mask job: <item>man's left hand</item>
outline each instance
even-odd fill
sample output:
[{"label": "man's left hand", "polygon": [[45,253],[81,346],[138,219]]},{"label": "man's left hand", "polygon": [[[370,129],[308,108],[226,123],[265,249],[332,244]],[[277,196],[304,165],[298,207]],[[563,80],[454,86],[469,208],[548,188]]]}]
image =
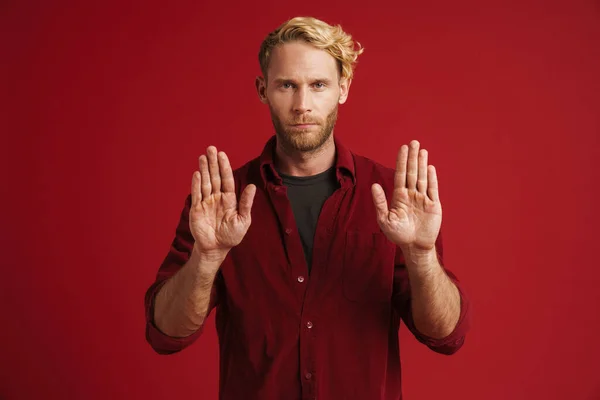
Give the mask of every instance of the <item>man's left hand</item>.
[{"label": "man's left hand", "polygon": [[394,188],[391,203],[389,209],[383,188],[378,184],[372,184],[372,191],[373,199],[376,209],[379,226],[388,239],[397,245],[405,252],[428,252],[434,249],[436,240],[440,230],[442,218],[442,208],[439,198],[437,177],[435,167],[428,164],[428,152],[424,149],[419,149],[420,143],[414,139],[409,146],[405,145],[401,146],[398,156],[394,180]]}]

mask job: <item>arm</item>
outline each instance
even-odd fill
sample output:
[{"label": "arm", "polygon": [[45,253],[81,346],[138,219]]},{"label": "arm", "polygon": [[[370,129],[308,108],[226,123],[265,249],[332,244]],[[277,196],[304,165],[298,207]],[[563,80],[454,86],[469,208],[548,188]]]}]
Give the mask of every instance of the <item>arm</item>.
[{"label": "arm", "polygon": [[146,320],[146,339],[155,351],[161,354],[170,354],[179,351],[193,343],[201,333],[205,320],[224,292],[224,284],[220,270],[229,251],[242,241],[251,223],[251,208],[256,189],[255,185],[247,185],[241,194],[238,204],[233,173],[226,154],[211,146],[207,150],[208,156],[202,155],[199,160],[199,171],[194,172],[192,179],[192,190],[188,197],[177,228],[177,232],[168,254],[160,267],[156,280],[147,291],[145,298]]},{"label": "arm", "polygon": [[457,287],[446,274],[439,262],[435,249],[427,251],[403,251],[410,285],[411,296],[412,316],[416,329],[421,333],[435,339],[445,338],[453,332],[459,320],[461,308],[461,297]]},{"label": "arm", "polygon": [[386,195],[381,185],[375,183],[372,187],[373,200],[377,211],[377,217],[380,228],[386,234],[387,238],[398,246],[396,265],[394,276],[394,306],[408,327],[417,339],[439,353],[452,354],[462,346],[468,325],[469,311],[468,302],[455,276],[443,267],[441,232],[442,210],[438,189],[437,173],[435,167],[428,164],[428,152],[420,147],[419,141],[411,141],[410,146],[402,145],[398,154],[392,194],[389,207]]},{"label": "arm", "polygon": [[[201,261],[205,258],[198,254],[204,254],[196,249],[195,240],[190,231],[189,225],[192,196],[188,195],[181,213],[175,236],[168,253],[159,268],[155,282],[147,289],[145,297],[146,325],[146,339],[153,349],[160,354],[171,354],[182,350],[192,344],[202,333],[205,320],[213,308],[217,307],[225,291],[220,272],[201,273],[218,267],[215,263]],[[187,310],[188,303],[184,301],[185,296],[179,296],[185,283],[196,283],[201,287],[205,285],[201,282],[210,279],[212,283],[208,305],[203,313],[202,324],[196,317],[186,322],[186,316],[195,309],[205,309],[197,304]],[[189,335],[183,332],[173,332],[167,325],[173,324],[186,327],[188,333],[194,328],[189,325],[195,321],[198,326],[194,332]],[[185,290],[195,291],[193,285],[186,285]],[[220,266],[222,267],[231,259],[227,257]],[[184,304],[186,309],[181,310],[179,304]],[[172,315],[181,312],[180,316]]]},{"label": "arm", "polygon": [[226,253],[211,255],[199,252],[195,246],[189,260],[183,267],[162,286],[156,296],[154,307],[154,321],[157,328],[165,334],[172,337],[186,337],[193,334],[201,328],[211,308],[211,298],[214,298],[213,287],[217,271],[225,258]]},{"label": "arm", "polygon": [[[421,277],[419,272],[410,272],[410,268],[424,265],[413,261],[409,251],[397,248],[395,264],[393,305],[406,326],[417,339],[434,351],[443,354],[450,355],[455,353],[463,346],[470,323],[470,302],[461,284],[453,272],[444,267],[442,235],[441,231],[435,243],[435,259],[433,263],[435,267],[439,267],[433,280]],[[441,290],[436,290],[436,283],[439,283],[438,278],[443,282],[447,280],[456,291],[457,297],[457,304],[449,305],[439,295]],[[444,321],[453,320],[449,315],[458,303],[456,323],[451,322],[444,328]]]}]

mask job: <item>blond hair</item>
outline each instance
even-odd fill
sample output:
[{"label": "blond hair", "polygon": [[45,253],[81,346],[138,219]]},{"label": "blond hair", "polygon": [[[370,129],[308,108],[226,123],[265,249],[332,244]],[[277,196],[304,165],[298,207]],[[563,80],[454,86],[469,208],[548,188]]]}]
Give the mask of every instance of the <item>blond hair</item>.
[{"label": "blond hair", "polygon": [[261,70],[266,78],[270,57],[274,48],[278,45],[294,41],[301,40],[327,52],[335,58],[338,64],[340,74],[342,78],[352,79],[355,66],[358,56],[365,50],[359,43],[353,41],[351,36],[344,31],[340,25],[332,26],[322,21],[312,17],[295,17],[285,22],[267,36],[261,44],[258,57]]}]

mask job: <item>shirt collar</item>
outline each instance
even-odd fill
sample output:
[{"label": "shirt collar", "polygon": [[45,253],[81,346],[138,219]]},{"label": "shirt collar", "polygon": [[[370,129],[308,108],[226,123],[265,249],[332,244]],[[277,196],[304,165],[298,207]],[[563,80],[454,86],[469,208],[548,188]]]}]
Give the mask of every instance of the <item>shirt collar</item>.
[{"label": "shirt collar", "polygon": [[[335,162],[336,174],[339,183],[343,186],[347,184],[355,185],[355,170],[353,156],[352,152],[334,135],[334,141],[336,152]],[[259,158],[261,176],[266,189],[269,182],[277,185],[283,185],[282,179],[275,169],[274,160],[276,141],[276,135],[273,135],[266,143]]]}]

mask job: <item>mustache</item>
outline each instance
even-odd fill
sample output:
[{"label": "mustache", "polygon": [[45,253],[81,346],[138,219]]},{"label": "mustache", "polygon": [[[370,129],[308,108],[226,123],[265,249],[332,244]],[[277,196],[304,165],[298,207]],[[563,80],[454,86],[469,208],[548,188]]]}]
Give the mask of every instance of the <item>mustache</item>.
[{"label": "mustache", "polygon": [[315,124],[319,125],[320,124],[319,121],[315,120],[307,119],[303,119],[299,120],[293,120],[289,122],[289,125],[294,125],[311,124]]}]

